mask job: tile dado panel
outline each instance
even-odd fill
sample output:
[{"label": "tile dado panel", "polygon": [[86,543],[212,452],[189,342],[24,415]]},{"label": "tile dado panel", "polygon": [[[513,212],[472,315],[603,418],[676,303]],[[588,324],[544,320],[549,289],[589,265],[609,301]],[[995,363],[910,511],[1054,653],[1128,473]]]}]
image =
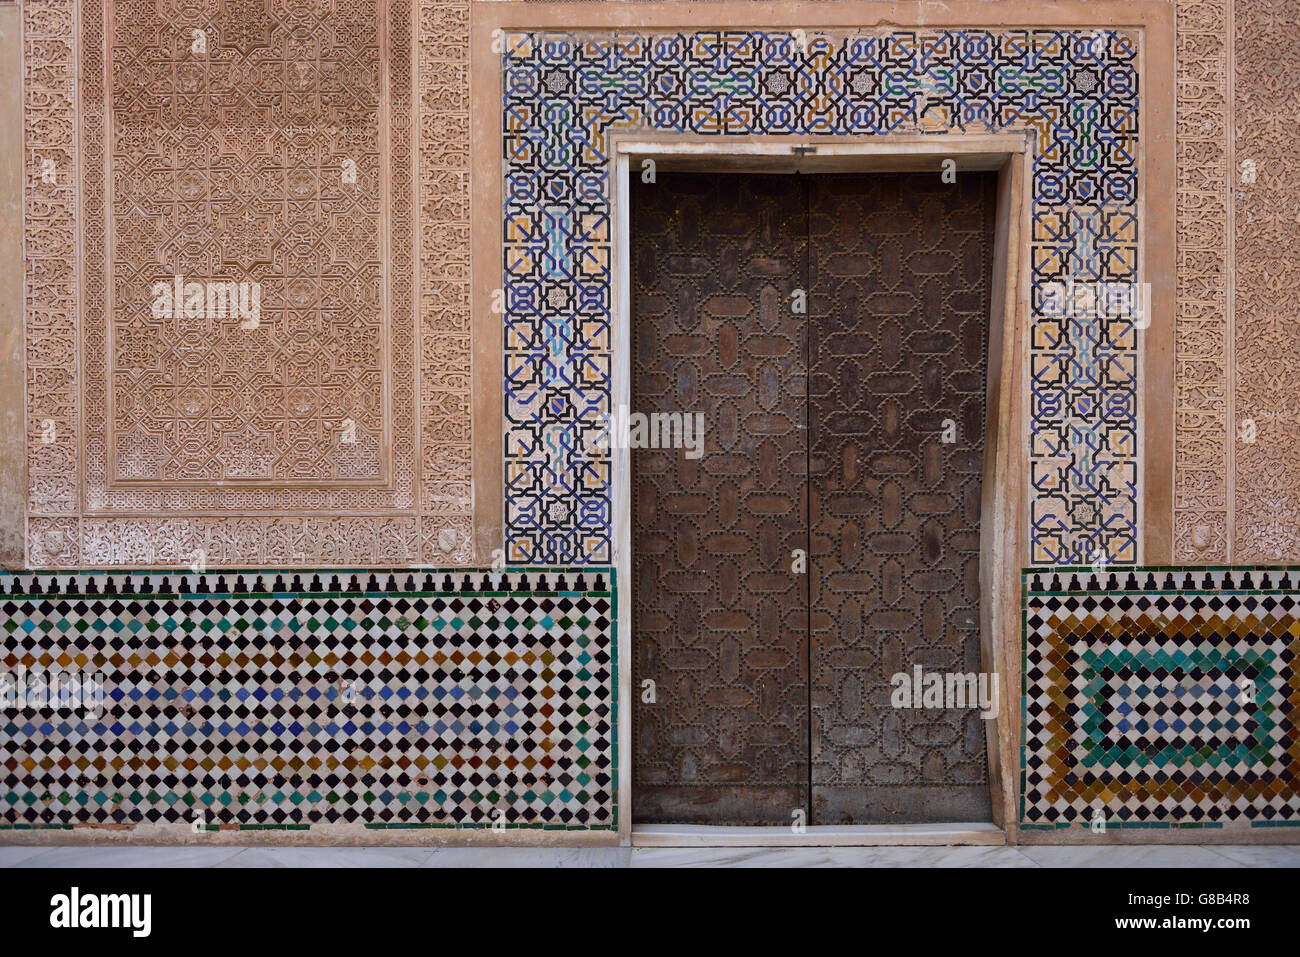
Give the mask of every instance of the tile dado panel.
[{"label": "tile dado panel", "polygon": [[1086,827],[1300,827],[1300,568],[1182,567],[1093,572],[1067,569],[1027,571],[1024,582],[1024,674],[1021,827],[1030,831]]},{"label": "tile dado panel", "polygon": [[[463,255],[468,230],[467,5],[401,0],[365,0],[347,5],[34,0],[24,5],[28,559],[32,566],[181,565],[201,551],[212,564],[287,566],[471,561],[473,548],[467,264]],[[182,285],[185,303],[158,298],[178,277],[198,285],[198,300]],[[236,292],[245,309],[237,314],[211,291]]]},{"label": "tile dado panel", "polygon": [[1050,301],[1049,284],[1138,282],[1138,36],[1115,30],[898,31],[876,35],[728,32],[686,34],[508,32],[503,36],[504,258],[506,317],[504,338],[506,538],[509,561],[528,563],[608,562],[611,557],[610,459],[598,446],[601,414],[609,411],[611,330],[610,133],[637,130],[688,132],[705,135],[778,134],[838,135],[1024,129],[1033,133],[1031,272],[1034,310],[1029,357],[1032,562],[1043,564],[1138,560],[1139,483],[1138,340],[1132,315],[1079,315]]},{"label": "tile dado panel", "polygon": [[616,828],[616,667],[610,570],[516,569],[506,573],[440,569],[191,575],[186,572],[0,575],[0,694],[34,689],[39,675],[78,673],[103,683],[102,708],[5,706],[0,713],[0,829],[181,823],[202,827],[307,828],[316,823],[348,823],[373,827],[449,827]]}]

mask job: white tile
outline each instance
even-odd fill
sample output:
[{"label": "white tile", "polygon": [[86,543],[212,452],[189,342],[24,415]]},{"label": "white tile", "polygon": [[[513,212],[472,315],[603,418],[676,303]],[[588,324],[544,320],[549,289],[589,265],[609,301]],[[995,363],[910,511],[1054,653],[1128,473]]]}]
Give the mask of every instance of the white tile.
[{"label": "white tile", "polygon": [[801,847],[793,848],[695,847],[585,848],[465,847],[208,847],[189,845],[156,847],[86,847],[82,846],[0,847],[0,867],[430,867],[469,868],[481,867],[580,868],[652,867],[883,867],[1188,867],[1207,868],[1300,866],[1300,847],[1282,846],[1137,845],[980,847]]},{"label": "white tile", "polygon": [[435,848],[424,867],[466,868],[481,867],[578,868],[614,868],[627,866],[630,849],[617,847],[601,848],[519,848],[497,847],[468,847],[464,848]]},{"label": "white tile", "polygon": [[1255,867],[1300,867],[1300,846],[1288,845],[1227,845],[1210,847],[1214,852],[1225,857],[1239,865]]},{"label": "white tile", "polygon": [[361,867],[418,867],[428,859],[433,849],[417,847],[259,847],[238,848],[239,853],[220,863],[221,867],[351,868]]},{"label": "white tile", "polygon": [[1022,846],[1019,850],[1042,867],[1114,867],[1129,868],[1158,867],[1217,868],[1239,866],[1207,845],[1117,845],[1095,846],[1082,845],[1062,846]]},{"label": "white tile", "polygon": [[64,846],[29,849],[41,851],[39,855],[24,861],[18,866],[51,867],[86,867],[90,868],[109,867],[166,867],[171,868],[215,866],[239,852],[239,847],[206,847],[185,845],[181,846],[128,846],[116,847],[94,846]]},{"label": "white tile", "polygon": [[[909,860],[905,855],[896,863],[875,864],[871,866],[937,867],[950,868],[1013,868],[1036,867],[1036,863],[1022,853],[1020,848],[1005,846],[956,846],[939,848],[916,848],[910,850],[927,852]],[[909,849],[895,848],[881,849],[897,853]]]},{"label": "white tile", "polygon": [[739,848],[735,847],[717,848],[700,847],[680,848],[655,848],[639,847],[633,849],[630,861],[631,867],[726,867],[749,866],[783,866],[774,862],[779,858],[791,859],[795,856],[819,852],[820,848]]},{"label": "white tile", "polygon": [[32,859],[49,852],[50,848],[42,846],[9,846],[0,848],[0,867],[31,866],[40,866],[31,863]]},{"label": "white tile", "polygon": [[636,848],[632,856],[632,866],[637,867],[911,867],[1032,867],[1036,865],[1013,848],[1003,847],[892,847],[808,848]]},{"label": "white tile", "polygon": [[1015,848],[1004,846],[949,846],[945,847],[887,847],[868,849],[869,855],[850,866],[875,867],[1012,868],[1037,866]]}]

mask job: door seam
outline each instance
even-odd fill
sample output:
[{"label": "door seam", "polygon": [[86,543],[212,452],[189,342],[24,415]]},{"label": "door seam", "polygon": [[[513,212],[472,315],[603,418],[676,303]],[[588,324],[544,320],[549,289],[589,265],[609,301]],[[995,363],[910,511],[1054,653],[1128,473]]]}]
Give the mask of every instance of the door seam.
[{"label": "door seam", "polygon": [[[812,310],[805,311],[804,339],[805,417],[805,540],[806,553],[805,574],[806,648],[806,722],[808,763],[807,777],[808,825],[815,825],[813,770],[813,688],[812,651],[813,637],[811,607],[811,586],[813,571],[813,553],[811,540],[813,483],[811,474],[812,416],[812,382],[811,377]],[[812,307],[811,268],[811,179],[796,171],[802,185],[805,233],[803,255],[803,285],[807,304]]]}]

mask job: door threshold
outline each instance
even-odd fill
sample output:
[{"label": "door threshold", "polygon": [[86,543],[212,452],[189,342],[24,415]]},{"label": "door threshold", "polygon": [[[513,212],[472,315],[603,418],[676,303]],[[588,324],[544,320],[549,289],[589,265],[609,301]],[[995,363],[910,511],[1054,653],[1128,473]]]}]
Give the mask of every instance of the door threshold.
[{"label": "door threshold", "polygon": [[995,845],[1005,845],[1006,833],[993,823],[957,823],[946,824],[807,826],[802,833],[794,833],[789,827],[686,825],[647,824],[633,826],[631,845],[642,847],[795,847]]}]

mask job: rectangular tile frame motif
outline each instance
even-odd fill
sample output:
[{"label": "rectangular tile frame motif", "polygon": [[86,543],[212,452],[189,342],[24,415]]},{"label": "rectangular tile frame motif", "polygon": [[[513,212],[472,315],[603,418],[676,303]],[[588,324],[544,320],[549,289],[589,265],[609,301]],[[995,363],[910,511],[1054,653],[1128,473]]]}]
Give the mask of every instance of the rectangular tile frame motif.
[{"label": "rectangular tile frame motif", "polygon": [[[24,3],[26,299],[28,498],[27,560],[30,567],[170,566],[192,562],[200,551],[212,565],[298,567],[326,564],[467,563],[473,560],[468,283],[463,254],[468,225],[467,1],[370,0],[375,15],[338,23],[370,58],[316,49],[309,8],[268,13],[269,5],[243,3],[198,20],[193,5],[126,0],[106,22],[104,0],[77,6],[54,0]],[[135,348],[140,381],[117,397],[106,389],[111,326],[130,327],[139,308],[110,310],[106,294],[122,277],[108,240],[113,231],[152,250],[150,224],[125,215],[108,220],[104,174],[130,156],[125,168],[139,170],[136,193],[175,198],[223,191],[224,200],[195,213],[213,238],[243,249],[240,229],[218,229],[213,218],[238,207],[263,218],[306,197],[322,215],[356,202],[385,220],[377,236],[330,227],[331,235],[366,262],[388,260],[380,286],[325,270],[305,245],[277,254],[285,279],[273,282],[290,313],[337,319],[339,354],[300,348],[301,329],[286,331],[279,369],[303,387],[180,389],[171,374]],[[235,160],[182,162],[168,173],[148,123],[108,128],[103,92],[105,79],[156,75],[191,97],[192,122],[211,89],[249,96],[268,83],[303,105],[304,130],[316,129],[340,108],[358,122],[328,128],[323,139],[363,148],[361,128],[388,129],[391,149],[386,156],[360,154],[354,197],[324,188],[338,158],[298,148],[287,127],[268,124],[284,169],[227,169]],[[244,414],[263,401],[280,402],[287,418],[264,414],[259,421],[284,423],[301,413],[316,422],[315,446],[294,433],[281,443],[236,431],[209,438],[234,465],[181,485],[167,484],[165,444],[134,428],[115,436],[107,421],[114,403],[132,415],[162,395],[181,430]],[[365,393],[352,421],[358,438],[336,456],[331,447],[343,402],[351,391]],[[355,351],[361,365],[373,345],[383,361],[344,389],[331,365]],[[385,313],[389,337],[372,320],[349,326],[344,312],[375,316]],[[105,58],[108,36],[121,40],[138,55]],[[217,139],[231,103],[208,103]],[[378,68],[391,77],[387,101],[378,102]],[[200,29],[210,57],[189,57]],[[193,351],[180,339],[172,353],[184,366]],[[191,435],[179,446],[197,453],[205,446]],[[220,73],[205,83],[195,70]],[[212,254],[194,248],[196,263]],[[268,463],[289,463],[280,475]]]},{"label": "rectangular tile frame motif", "polygon": [[1031,253],[1033,308],[1030,372],[1031,562],[1045,565],[1138,560],[1139,431],[1137,330],[1132,319],[1048,314],[1048,283],[1138,282],[1138,38],[1124,31],[965,30],[848,35],[713,31],[691,34],[525,32],[505,34],[503,57],[503,211],[506,544],[511,563],[601,563],[611,560],[611,461],[595,447],[610,402],[611,260],[609,133],[641,129],[714,135],[777,134],[837,135],[1030,129],[1035,140]]},{"label": "rectangular tile frame motif", "polygon": [[304,829],[318,823],[350,823],[372,828],[491,827],[613,830],[617,828],[616,664],[612,570],[524,569],[505,573],[440,569],[191,575],[186,573],[0,574],[0,668],[13,695],[20,675],[81,672],[104,676],[103,714],[89,716],[76,709],[6,708],[0,718],[0,829],[153,824]]},{"label": "rectangular tile frame motif", "polygon": [[1300,568],[1234,567],[1160,567],[1097,574],[1069,569],[1027,570],[1024,577],[1021,827],[1030,831],[1088,827],[1147,827],[1300,826],[1300,573]]}]

